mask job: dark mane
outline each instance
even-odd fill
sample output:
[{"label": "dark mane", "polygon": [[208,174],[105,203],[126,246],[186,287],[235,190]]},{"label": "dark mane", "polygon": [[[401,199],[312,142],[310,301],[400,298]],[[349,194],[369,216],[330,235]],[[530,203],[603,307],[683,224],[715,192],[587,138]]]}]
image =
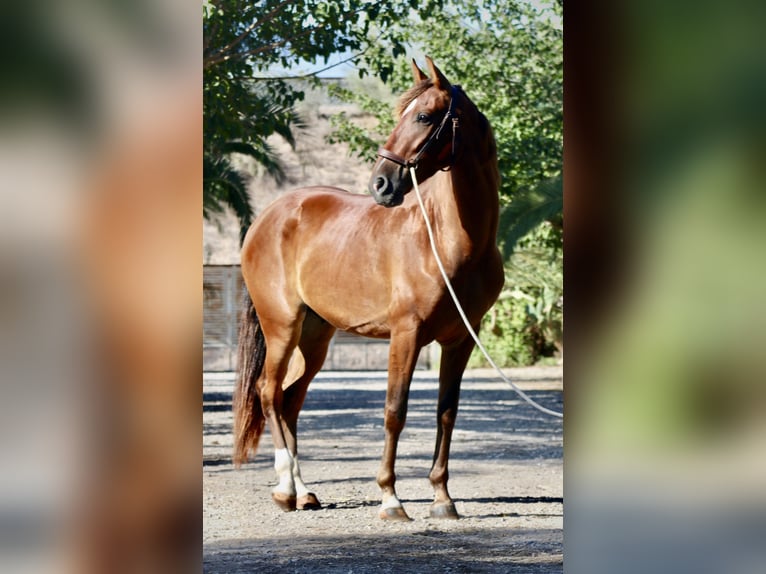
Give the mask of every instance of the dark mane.
[{"label": "dark mane", "polygon": [[403,112],[412,101],[433,86],[433,82],[429,79],[425,79],[405,92],[399,100],[395,109],[395,114],[397,118],[400,118]]}]

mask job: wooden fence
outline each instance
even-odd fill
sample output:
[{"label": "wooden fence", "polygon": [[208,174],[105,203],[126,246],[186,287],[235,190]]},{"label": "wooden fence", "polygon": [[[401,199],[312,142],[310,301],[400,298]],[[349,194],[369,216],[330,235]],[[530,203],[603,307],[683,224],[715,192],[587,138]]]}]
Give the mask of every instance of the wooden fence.
[{"label": "wooden fence", "polygon": [[[238,265],[205,265],[203,269],[204,308],[203,365],[204,371],[230,371],[236,368],[236,353],[239,319],[245,287]],[[388,341],[369,339],[338,331],[332,341],[323,370],[356,370],[363,371],[387,369],[388,355]],[[435,368],[438,363],[438,346],[431,346],[422,350],[418,364],[419,369]]]}]

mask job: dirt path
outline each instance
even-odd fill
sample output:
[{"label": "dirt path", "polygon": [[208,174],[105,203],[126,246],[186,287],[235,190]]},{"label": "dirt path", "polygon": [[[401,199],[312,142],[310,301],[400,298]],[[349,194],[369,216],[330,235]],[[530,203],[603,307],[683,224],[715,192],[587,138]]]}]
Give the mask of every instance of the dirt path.
[{"label": "dirt path", "polygon": [[[437,521],[427,517],[432,491],[427,479],[435,435],[436,373],[417,372],[411,388],[407,425],[400,441],[397,462],[397,491],[413,521],[408,523],[386,523],[378,519],[379,492],[375,480],[383,442],[382,414],[385,394],[385,373],[321,373],[310,389],[300,422],[301,467],[304,478],[325,506],[319,511],[284,513],[271,503],[270,490],[275,483],[270,437],[265,436],[256,459],[237,471],[231,466],[231,374],[206,375],[204,389],[204,571],[211,573],[256,572],[260,573],[509,572],[519,573],[562,572],[563,520],[563,449],[561,420],[541,414],[524,403],[504,384],[484,371],[466,372],[450,462],[450,490],[462,519],[458,521]],[[557,411],[562,409],[561,367],[510,369],[509,373],[532,398]]]}]

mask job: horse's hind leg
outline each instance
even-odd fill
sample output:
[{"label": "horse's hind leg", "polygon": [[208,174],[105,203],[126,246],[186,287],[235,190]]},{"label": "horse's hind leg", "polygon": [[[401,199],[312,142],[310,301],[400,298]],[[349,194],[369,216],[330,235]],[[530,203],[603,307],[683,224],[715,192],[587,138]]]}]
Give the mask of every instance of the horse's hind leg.
[{"label": "horse's hind leg", "polygon": [[297,496],[296,509],[301,510],[320,509],[321,505],[315,494],[309,491],[302,478],[298,460],[297,427],[298,416],[303,405],[309,384],[322,366],[335,328],[309,310],[304,321],[300,340],[292,360],[286,381],[287,386],[284,391],[282,427],[287,446],[292,456],[292,471]]},{"label": "horse's hind leg", "polygon": [[275,468],[279,482],[272,492],[273,501],[284,510],[288,511],[296,509],[296,489],[293,474],[293,461],[283,429],[283,411],[284,399],[283,386],[288,370],[289,360],[299,340],[302,325],[306,312],[304,307],[292,319],[276,320],[273,316],[261,318],[261,327],[267,342],[267,348],[263,371],[261,376],[259,394],[264,415],[270,429],[275,451]]},{"label": "horse's hind leg", "polygon": [[450,346],[443,346],[439,378],[439,391],[437,413],[437,433],[433,463],[429,478],[434,490],[434,501],[430,510],[431,517],[440,518],[457,519],[459,516],[447,489],[448,475],[448,461],[452,434],[457,414],[461,381],[463,373],[475,343],[469,336],[462,341]]}]

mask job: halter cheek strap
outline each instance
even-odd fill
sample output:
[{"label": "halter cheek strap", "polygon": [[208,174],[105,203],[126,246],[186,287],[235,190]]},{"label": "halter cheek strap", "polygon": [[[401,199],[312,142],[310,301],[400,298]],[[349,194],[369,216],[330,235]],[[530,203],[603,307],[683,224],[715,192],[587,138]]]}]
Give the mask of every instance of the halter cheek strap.
[{"label": "halter cheek strap", "polygon": [[455,114],[455,101],[461,86],[454,85],[451,87],[450,102],[447,111],[439,124],[413,158],[408,160],[401,156],[383,147],[379,148],[377,155],[400,165],[406,168],[417,168],[419,162],[422,156],[435,141],[439,139],[444,128],[448,120],[452,119],[452,133],[450,167],[454,161],[456,141],[456,133],[459,126],[459,119]]}]

